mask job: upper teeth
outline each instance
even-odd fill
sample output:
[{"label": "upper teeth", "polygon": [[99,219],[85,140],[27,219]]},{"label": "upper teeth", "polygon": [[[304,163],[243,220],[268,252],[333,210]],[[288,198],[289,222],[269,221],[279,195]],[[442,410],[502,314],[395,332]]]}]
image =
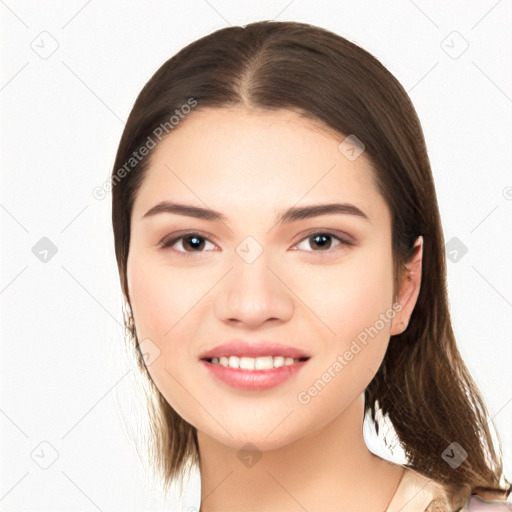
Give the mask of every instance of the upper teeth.
[{"label": "upper teeth", "polygon": [[270,356],[252,358],[254,357],[223,356],[219,358],[212,358],[211,363],[219,363],[223,366],[227,367],[252,370],[257,369],[269,369],[291,365],[300,361],[300,360],[289,357],[277,356],[276,357]]}]

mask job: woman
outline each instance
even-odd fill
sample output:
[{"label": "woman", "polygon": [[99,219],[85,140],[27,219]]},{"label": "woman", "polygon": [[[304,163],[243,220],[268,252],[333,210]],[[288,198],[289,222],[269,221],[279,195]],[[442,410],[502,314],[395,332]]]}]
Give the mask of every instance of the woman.
[{"label": "woman", "polygon": [[[166,488],[196,463],[201,475],[201,511],[238,510],[462,510],[474,499],[504,506],[511,488],[503,473],[500,449],[493,445],[486,406],[457,349],[448,311],[444,243],[434,184],[421,125],[405,90],[377,59],[351,42],[324,29],[301,23],[265,21],[219,30],[192,43],[162,65],[139,94],[122,135],[112,174],[112,215],[117,263],[127,308],[125,315],[129,342],[148,393],[148,409],[152,433],[149,455]],[[409,462],[404,466],[374,455],[366,446],[361,428],[367,412],[377,431],[385,418],[391,423]]]}]

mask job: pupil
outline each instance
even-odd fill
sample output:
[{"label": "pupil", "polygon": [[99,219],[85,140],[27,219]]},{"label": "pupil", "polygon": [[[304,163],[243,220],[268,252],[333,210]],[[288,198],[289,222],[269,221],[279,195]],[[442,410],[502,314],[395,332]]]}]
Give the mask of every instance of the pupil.
[{"label": "pupil", "polygon": [[[325,235],[321,234],[319,235],[315,235],[312,240],[323,239],[325,243],[325,240],[330,238],[330,236],[329,235]],[[320,247],[325,249],[325,245],[322,245],[322,242],[320,242]],[[316,242],[314,243],[318,246],[319,244]],[[329,244],[328,244],[329,246],[331,245]]]},{"label": "pupil", "polygon": [[[328,235],[315,235],[313,238],[313,240],[323,239],[325,243],[325,240],[330,238],[330,236]],[[322,245],[322,242],[320,242],[320,246],[321,248],[325,249],[325,245]],[[319,245],[316,241],[315,243],[317,245]],[[328,245],[330,245],[329,243]]]},{"label": "pupil", "polygon": [[[204,245],[204,241],[202,242],[197,242],[198,240],[202,240],[200,238],[194,235],[190,236],[185,239],[190,242],[191,241],[193,240],[192,245],[194,249],[200,249]],[[199,243],[199,245],[200,247],[195,246],[194,244],[196,244]]]}]

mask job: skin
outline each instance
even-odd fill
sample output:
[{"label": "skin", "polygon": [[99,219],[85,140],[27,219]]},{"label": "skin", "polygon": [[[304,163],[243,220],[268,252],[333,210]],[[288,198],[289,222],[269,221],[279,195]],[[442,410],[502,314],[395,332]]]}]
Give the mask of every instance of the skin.
[{"label": "skin", "polygon": [[[363,392],[379,368],[391,336],[405,330],[420,291],[422,238],[418,237],[416,256],[400,279],[398,301],[402,307],[355,356],[306,404],[298,402],[298,394],[308,390],[366,328],[374,325],[380,314],[393,310],[393,270],[390,211],[374,185],[370,163],[364,153],[352,162],[337,149],[344,137],[291,111],[256,112],[240,108],[195,110],[151,152],[151,165],[134,202],[127,272],[131,304],[139,341],[149,338],[159,352],[148,368],[152,378],[167,401],[184,419],[197,428],[201,460],[201,512],[261,510],[270,511],[385,510],[397,486],[404,469],[371,453],[363,439]],[[262,392],[234,389],[213,378],[198,359],[201,353],[233,338],[275,341],[304,349],[311,357],[301,371],[277,387]],[[350,214],[329,214],[277,226],[276,216],[287,207],[346,201],[365,211],[370,221]],[[226,223],[166,213],[143,218],[144,213],[164,199],[211,208],[227,216]],[[256,239],[263,252],[253,263],[247,263],[235,250],[248,235]],[[200,232],[202,247],[183,238],[164,250],[159,245],[161,238],[183,230]],[[344,245],[332,237],[322,246],[311,232],[353,237],[354,245]],[[245,464],[238,456],[249,441],[254,447],[257,463]]]}]

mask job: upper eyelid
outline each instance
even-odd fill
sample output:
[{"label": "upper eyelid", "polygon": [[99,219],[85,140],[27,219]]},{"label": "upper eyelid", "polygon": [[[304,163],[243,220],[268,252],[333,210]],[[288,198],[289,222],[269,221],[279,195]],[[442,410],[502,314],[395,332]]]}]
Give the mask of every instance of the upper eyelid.
[{"label": "upper eyelid", "polygon": [[341,241],[347,243],[356,243],[356,238],[348,233],[341,230],[332,229],[328,228],[312,228],[306,231],[296,243],[300,242],[302,240],[315,234],[328,234],[333,236],[337,238]]}]

